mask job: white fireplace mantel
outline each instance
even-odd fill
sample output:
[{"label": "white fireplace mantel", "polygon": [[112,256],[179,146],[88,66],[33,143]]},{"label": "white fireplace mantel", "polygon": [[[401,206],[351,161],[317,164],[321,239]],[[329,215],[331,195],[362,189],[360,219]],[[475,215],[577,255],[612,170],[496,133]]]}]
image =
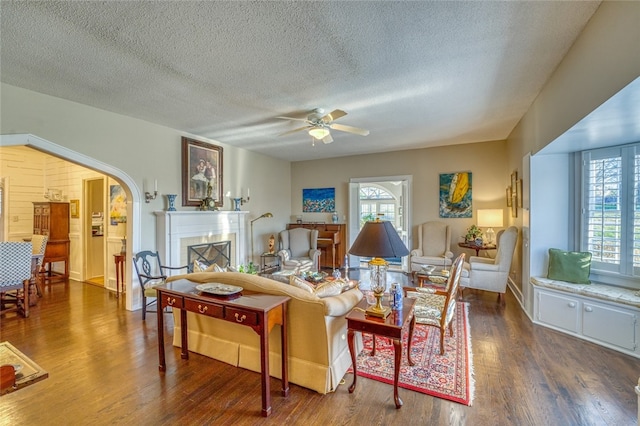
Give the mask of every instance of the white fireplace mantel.
[{"label": "white fireplace mantel", "polygon": [[231,249],[232,266],[245,263],[248,243],[247,224],[248,211],[156,211],[156,236],[157,248],[164,263],[170,266],[187,265],[186,250],[187,245],[232,240]]}]

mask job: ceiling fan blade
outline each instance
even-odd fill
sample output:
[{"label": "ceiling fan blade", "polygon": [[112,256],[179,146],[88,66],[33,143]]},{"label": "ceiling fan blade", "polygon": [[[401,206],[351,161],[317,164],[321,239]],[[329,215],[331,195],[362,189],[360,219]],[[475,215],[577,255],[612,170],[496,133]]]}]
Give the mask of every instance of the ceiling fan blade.
[{"label": "ceiling fan blade", "polygon": [[277,136],[283,136],[294,133],[300,131],[308,129],[308,126],[304,126],[302,127],[301,127],[294,129],[291,130],[280,134]]},{"label": "ceiling fan blade", "polygon": [[336,130],[356,134],[363,136],[366,136],[370,134],[369,130],[354,127],[340,124],[339,124],[334,123],[329,125],[330,128]]},{"label": "ceiling fan blade", "polygon": [[275,118],[281,119],[297,121],[302,121],[306,122],[309,121],[305,118],[298,118],[282,116],[279,116]]},{"label": "ceiling fan blade", "polygon": [[335,109],[335,110],[329,113],[322,117],[322,119],[325,123],[329,123],[348,114],[344,111],[339,109]]},{"label": "ceiling fan blade", "polygon": [[324,144],[328,144],[332,142],[333,142],[333,138],[332,138],[331,134],[329,134],[323,138],[322,141]]}]

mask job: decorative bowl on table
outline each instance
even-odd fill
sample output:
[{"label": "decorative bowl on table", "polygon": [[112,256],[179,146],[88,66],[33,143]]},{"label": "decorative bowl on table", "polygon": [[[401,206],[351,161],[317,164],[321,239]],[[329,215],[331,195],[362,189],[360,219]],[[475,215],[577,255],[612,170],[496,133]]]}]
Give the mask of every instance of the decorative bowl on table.
[{"label": "decorative bowl on table", "polygon": [[201,284],[196,286],[196,289],[201,292],[221,296],[225,296],[237,294],[244,289],[241,287],[219,283],[208,283],[206,284]]},{"label": "decorative bowl on table", "polygon": [[422,265],[421,268],[422,272],[428,274],[432,273],[435,269],[435,266],[433,265]]},{"label": "decorative bowl on table", "polygon": [[317,284],[325,280],[328,275],[326,272],[317,272],[305,271],[300,273],[300,277],[314,284]]}]

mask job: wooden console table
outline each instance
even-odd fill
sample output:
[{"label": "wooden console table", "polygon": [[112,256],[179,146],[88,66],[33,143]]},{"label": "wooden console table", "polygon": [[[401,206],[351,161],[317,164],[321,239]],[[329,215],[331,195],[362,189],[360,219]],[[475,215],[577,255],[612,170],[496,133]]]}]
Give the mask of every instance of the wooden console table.
[{"label": "wooden console table", "polygon": [[181,359],[188,359],[187,324],[187,311],[247,326],[253,329],[260,336],[261,360],[262,407],[262,416],[266,417],[271,414],[269,362],[269,333],[276,324],[281,324],[282,396],[287,397],[289,392],[286,317],[286,304],[290,297],[255,293],[244,291],[238,296],[229,296],[219,297],[199,292],[196,288],[197,283],[184,279],[173,281],[156,287],[158,295],[158,331],[159,371],[166,371],[164,344],[164,321],[162,311],[167,306],[180,309],[181,329]]},{"label": "wooden console table", "polygon": [[120,297],[119,296],[120,290],[120,286],[122,283],[122,292],[124,295],[125,291],[124,271],[125,269],[125,259],[126,253],[120,253],[118,254],[114,254],[115,269],[116,277],[116,298]]},{"label": "wooden console table", "polygon": [[347,331],[348,344],[351,355],[353,370],[353,381],[349,388],[349,393],[353,393],[356,387],[357,369],[355,346],[355,331],[373,334],[373,348],[372,355],[375,355],[375,335],[387,337],[392,340],[394,348],[394,398],[396,408],[401,408],[403,403],[398,394],[398,384],[400,367],[402,355],[402,343],[401,343],[403,331],[408,328],[409,331],[407,349],[407,357],[409,365],[413,366],[414,363],[411,357],[411,347],[413,332],[415,324],[415,318],[413,311],[416,298],[403,298],[403,311],[392,311],[390,315],[385,319],[365,315],[364,310],[368,306],[365,298],[346,316],[348,333]]}]

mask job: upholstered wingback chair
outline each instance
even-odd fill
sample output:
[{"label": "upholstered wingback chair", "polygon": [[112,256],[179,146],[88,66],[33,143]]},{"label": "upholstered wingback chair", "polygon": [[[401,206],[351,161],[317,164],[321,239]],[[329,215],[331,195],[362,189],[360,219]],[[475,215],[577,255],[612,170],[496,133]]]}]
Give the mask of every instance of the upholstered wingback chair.
[{"label": "upholstered wingback chair", "polygon": [[461,287],[466,288],[471,288],[490,291],[499,293],[499,298],[506,292],[507,281],[518,236],[518,231],[516,227],[512,226],[503,231],[498,238],[496,255],[494,259],[482,257],[471,256],[468,263],[465,263],[465,268],[467,273],[463,273],[461,281]]},{"label": "upholstered wingback chair", "polygon": [[418,247],[410,252],[411,271],[419,271],[423,265],[451,266],[453,254],[450,250],[451,235],[449,226],[443,222],[431,221],[419,225],[418,230]]},{"label": "upholstered wingback chair", "polygon": [[293,229],[281,231],[279,235],[280,245],[280,250],[278,253],[281,261],[282,269],[304,271],[317,271],[319,266],[320,250],[317,249],[318,230],[302,228],[293,228]]}]

